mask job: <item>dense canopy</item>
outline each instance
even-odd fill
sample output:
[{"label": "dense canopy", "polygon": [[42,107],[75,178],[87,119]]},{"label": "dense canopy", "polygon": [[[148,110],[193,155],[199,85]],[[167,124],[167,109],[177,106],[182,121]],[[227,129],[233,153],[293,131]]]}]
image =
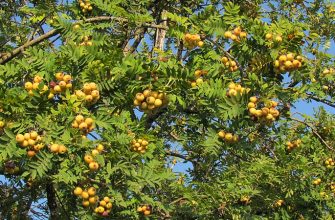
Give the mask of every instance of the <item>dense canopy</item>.
[{"label": "dense canopy", "polygon": [[8,0],[0,3],[0,219],[246,219],[335,219],[335,86],[335,59],[334,50],[335,28],[335,2],[323,0],[231,0],[80,0],[76,1],[52,0]]}]

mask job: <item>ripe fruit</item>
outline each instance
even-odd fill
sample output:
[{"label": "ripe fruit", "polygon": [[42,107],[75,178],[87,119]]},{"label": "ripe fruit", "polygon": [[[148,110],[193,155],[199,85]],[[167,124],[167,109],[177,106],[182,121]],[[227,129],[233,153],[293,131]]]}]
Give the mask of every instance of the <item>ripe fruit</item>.
[{"label": "ripe fruit", "polygon": [[81,187],[76,187],[74,190],[74,195],[79,196],[81,195],[83,191]]},{"label": "ripe fruit", "polygon": [[228,39],[230,39],[237,42],[240,42],[240,40],[245,38],[247,37],[247,33],[243,31],[242,31],[241,27],[237,27],[235,28],[231,31],[227,31],[224,33],[224,37]]},{"label": "ripe fruit", "polygon": [[272,36],[273,37],[271,33],[267,33],[265,36],[266,40],[272,40]]},{"label": "ripe fruit", "polygon": [[102,152],[104,150],[104,146],[102,144],[98,144],[96,148],[96,150],[99,150],[97,151]]},{"label": "ripe fruit", "polygon": [[233,72],[239,69],[238,68],[238,67],[235,61],[234,60],[230,60],[229,58],[224,56],[224,57],[221,58],[221,60],[225,67],[226,67],[230,70],[229,71]]},{"label": "ripe fruit", "polygon": [[99,164],[96,162],[93,162],[89,163],[89,168],[91,171],[95,171],[99,169]]},{"label": "ripe fruit", "polygon": [[87,193],[91,196],[94,196],[96,193],[96,188],[94,187],[90,187],[87,192],[89,192]]},{"label": "ripe fruit", "polygon": [[166,105],[167,103],[166,95],[163,93],[158,92],[149,90],[147,89],[148,90],[144,90],[143,93],[138,93],[136,94],[133,102],[135,106],[139,106],[140,110],[145,111],[145,112],[149,110],[154,110],[158,108]]},{"label": "ripe fruit", "polygon": [[[187,33],[186,35],[185,33],[184,40],[184,44],[186,48],[191,49],[192,49],[197,46],[201,47],[203,45],[203,42],[201,40],[200,35],[196,34],[191,34]],[[201,41],[202,43],[200,43]]]},{"label": "ripe fruit", "polygon": [[300,56],[294,57],[294,55],[293,53],[289,53],[285,55],[285,54],[280,55],[274,63],[275,71],[280,73],[281,72],[285,72],[295,70],[301,67],[302,65],[302,57]]},{"label": "ripe fruit", "polygon": [[50,151],[54,153],[58,153],[59,149],[59,145],[57,144],[52,144],[50,147]]},{"label": "ripe fruit", "polygon": [[90,204],[88,200],[84,200],[83,199],[82,204],[84,207],[88,207]]},{"label": "ripe fruit", "polygon": [[151,214],[152,213],[148,210],[146,210],[142,213],[146,216],[147,216]]},{"label": "ripe fruit", "polygon": [[250,90],[249,88],[245,88],[240,85],[240,84],[231,83],[228,85],[228,89],[227,96],[230,97],[237,96],[237,94],[243,95],[244,94],[249,92]]},{"label": "ripe fruit", "polygon": [[88,199],[89,197],[89,195],[87,191],[83,191],[81,194],[81,197],[84,199]]},{"label": "ripe fruit", "polygon": [[16,135],[16,141],[19,143],[21,143],[25,140],[24,135],[20,134]]},{"label": "ripe fruit", "polygon": [[148,146],[148,141],[144,139],[134,139],[131,143],[132,146],[131,147],[133,151],[141,153],[145,153]]},{"label": "ripe fruit", "polygon": [[84,161],[89,164],[94,161],[93,157],[90,155],[85,155],[84,157]]},{"label": "ripe fruit", "polygon": [[32,150],[28,150],[30,151],[27,151],[27,156],[30,157],[30,158],[35,156],[36,154],[36,152]]}]

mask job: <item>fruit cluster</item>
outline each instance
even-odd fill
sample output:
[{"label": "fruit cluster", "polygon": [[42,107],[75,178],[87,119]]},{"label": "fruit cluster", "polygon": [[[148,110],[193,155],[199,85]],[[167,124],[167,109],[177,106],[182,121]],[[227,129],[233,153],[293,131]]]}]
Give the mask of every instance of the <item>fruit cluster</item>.
[{"label": "fruit cluster", "polygon": [[73,192],[74,194],[75,195],[82,198],[83,199],[82,204],[85,207],[87,207],[91,205],[95,205],[98,199],[96,195],[96,188],[94,187],[90,187],[86,190],[84,190],[80,187],[76,187]]},{"label": "fruit cluster", "polygon": [[[34,96],[33,90],[38,90],[41,82],[42,82],[43,78],[40,76],[36,75],[33,80],[33,82],[26,82],[25,84],[25,88],[28,92],[28,94],[32,96],[33,94]],[[48,90],[48,86],[47,85],[43,85],[43,86],[40,90],[40,94],[41,94],[47,91]]]},{"label": "fruit cluster", "polygon": [[227,95],[228,97],[237,96],[237,94],[243,95],[244,94],[249,92],[250,90],[249,88],[245,88],[240,85],[241,84],[236,84],[232,82],[232,83],[229,84],[228,87]]},{"label": "fruit cluster", "polygon": [[93,10],[91,9],[93,9],[91,4],[90,1],[91,0],[79,0],[78,2],[81,9],[83,13],[85,13],[91,11]]},{"label": "fruit cluster", "polygon": [[53,143],[50,145],[49,146],[50,153],[51,152],[55,154],[63,154],[67,152],[67,148],[63,145],[61,144],[57,144]]},{"label": "fruit cluster", "polygon": [[229,133],[222,130],[218,132],[218,135],[221,140],[224,140],[228,142],[237,142],[239,138],[238,137],[236,134]]},{"label": "fruit cluster", "polygon": [[95,171],[99,169],[99,164],[95,161],[93,156],[88,154],[87,153],[84,157],[85,164],[86,163],[87,163],[89,167],[89,168],[91,171]]},{"label": "fruit cluster", "polygon": [[107,197],[104,197],[100,202],[99,200],[99,205],[94,210],[94,212],[103,216],[109,216],[107,215],[111,212],[112,206],[113,206],[111,201],[109,197],[105,196]]},{"label": "fruit cluster", "polygon": [[54,97],[54,94],[58,94],[62,93],[66,91],[66,89],[71,89],[72,87],[72,79],[71,75],[67,74],[64,74],[63,72],[59,72],[55,74],[55,79],[56,77],[57,82],[54,81],[50,82],[51,91],[50,92],[48,98],[51,99]]},{"label": "fruit cluster", "polygon": [[91,36],[83,36],[81,39],[81,43],[78,45],[83,46],[92,46],[93,45],[92,38]]},{"label": "fruit cluster", "polygon": [[225,67],[229,68],[229,71],[233,72],[237,70],[238,70],[238,68],[237,64],[234,60],[230,60],[229,58],[224,56],[224,57],[221,58],[221,62],[225,65]]},{"label": "fruit cluster", "polygon": [[141,153],[145,153],[148,147],[148,141],[144,139],[134,139],[133,141],[132,139],[131,146],[133,151]]},{"label": "fruit cluster", "polygon": [[302,140],[298,139],[294,141],[288,141],[286,144],[288,152],[289,151],[290,151],[296,148],[297,147],[299,147],[301,143],[301,141]]},{"label": "fruit cluster", "polygon": [[23,134],[17,134],[16,136],[16,140],[19,144],[22,147],[27,148],[27,156],[30,157],[34,157],[39,150],[41,150],[44,146],[44,144],[40,142],[42,141],[42,137],[35,131],[31,131],[31,132]]},{"label": "fruit cluster", "polygon": [[292,53],[288,53],[288,54],[285,55],[285,54],[280,55],[275,61],[274,63],[275,71],[278,72],[287,72],[295,70],[301,67],[302,66],[303,58],[302,56],[296,56]]},{"label": "fruit cluster", "polygon": [[257,97],[254,96],[249,99],[248,107],[250,115],[261,120],[268,121],[268,122],[275,121],[276,119],[279,115],[280,114],[276,107],[279,104],[275,101],[270,101],[265,104],[265,107],[264,107],[260,109],[256,109],[257,105],[257,101],[258,101]]},{"label": "fruit cluster", "polygon": [[97,155],[98,155],[103,152],[104,148],[105,147],[101,144],[98,144],[95,149],[92,150],[91,153],[93,157]]},{"label": "fruit cluster", "polygon": [[150,111],[161,107],[167,104],[167,99],[166,94],[162,92],[152,91],[148,89],[146,90],[144,90],[143,93],[137,93],[133,102],[135,106],[139,106],[140,110],[144,111],[145,112],[149,110]]},{"label": "fruit cluster", "polygon": [[75,119],[72,124],[73,129],[74,128],[78,128],[85,134],[89,133],[90,132],[95,128],[94,124],[94,120],[93,119],[88,117],[89,118],[84,118],[84,116],[82,115],[77,115],[75,118]]},{"label": "fruit cluster", "polygon": [[194,73],[194,75],[196,79],[195,81],[191,81],[190,84],[191,82],[191,87],[193,88],[203,83],[204,81],[203,77],[207,75],[208,75],[208,71],[206,70],[196,70]]},{"label": "fruit cluster", "polygon": [[240,42],[240,40],[245,39],[247,37],[247,33],[243,31],[242,31],[241,27],[237,27],[232,31],[227,31],[224,33],[224,37],[232,40],[238,42]]},{"label": "fruit cluster", "polygon": [[318,178],[314,180],[313,183],[314,185],[318,185],[322,182],[320,178]]},{"label": "fruit cluster", "polygon": [[137,208],[138,213],[139,212],[144,214],[143,215],[147,216],[151,214],[152,208],[150,205],[143,205]]},{"label": "fruit cluster", "polygon": [[325,68],[322,73],[321,75],[322,77],[334,74],[335,73],[335,69],[333,68],[328,68],[330,69],[326,68]]},{"label": "fruit cluster", "polygon": [[326,167],[329,168],[329,169],[334,168],[335,162],[332,158],[328,158],[325,162]]},{"label": "fruit cluster", "polygon": [[82,90],[76,90],[74,96],[80,100],[85,100],[88,104],[92,104],[96,103],[99,99],[100,98],[100,94],[97,86],[95,83],[91,82],[92,83],[85,83],[83,86]]},{"label": "fruit cluster", "polygon": [[204,43],[201,39],[200,35],[196,34],[191,34],[187,33],[186,35],[185,33],[184,39],[184,43],[186,48],[191,49],[197,46],[202,47]]},{"label": "fruit cluster", "polygon": [[283,40],[281,35],[277,34],[273,35],[272,33],[268,33],[265,35],[265,39],[269,41],[272,41],[274,38],[274,41],[278,43],[282,42],[282,40]]}]

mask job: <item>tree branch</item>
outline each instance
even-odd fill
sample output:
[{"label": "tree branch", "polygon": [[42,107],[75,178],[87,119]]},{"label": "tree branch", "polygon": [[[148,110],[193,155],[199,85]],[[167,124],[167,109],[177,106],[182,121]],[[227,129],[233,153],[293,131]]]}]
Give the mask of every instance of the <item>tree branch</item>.
[{"label": "tree branch", "polygon": [[316,130],[313,126],[306,122],[298,119],[294,118],[291,117],[290,119],[292,120],[303,124],[310,128],[311,128],[312,131],[314,135],[318,138],[320,142],[324,145],[330,150],[335,152],[335,149],[332,147],[328,145],[328,144]]},{"label": "tree branch", "polygon": [[[2,56],[1,60],[0,61],[0,65],[4,64],[8,62],[14,58],[19,55],[27,48],[35,45],[60,33],[61,33],[61,29],[54,29],[34,39],[27,42],[21,46],[15,49],[6,55]],[[130,21],[126,20],[128,19],[118,17],[106,16],[97,16],[99,17],[95,17],[84,20],[78,20],[73,22],[76,23],[81,23],[79,22],[90,23],[106,21],[116,21],[125,23]],[[167,30],[168,28],[167,26],[154,24],[150,23],[142,23],[141,26],[143,27],[152,28],[163,29]]]},{"label": "tree branch", "polygon": [[313,100],[319,102],[323,103],[334,108],[335,108],[335,104],[328,100],[319,98],[311,94],[307,94],[308,97]]},{"label": "tree branch", "polygon": [[57,204],[55,190],[52,183],[50,182],[46,184],[47,202],[50,212],[50,220],[58,220],[60,216],[59,216]]}]

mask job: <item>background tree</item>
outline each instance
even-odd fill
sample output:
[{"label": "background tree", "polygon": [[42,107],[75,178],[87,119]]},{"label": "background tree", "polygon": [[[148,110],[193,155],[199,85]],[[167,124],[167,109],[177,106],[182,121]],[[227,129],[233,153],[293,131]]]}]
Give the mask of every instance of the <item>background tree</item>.
[{"label": "background tree", "polygon": [[[320,108],[311,116],[298,113],[291,114],[291,107],[301,101],[308,103],[314,101],[334,109],[334,56],[328,52],[335,34],[335,7],[333,2],[317,0],[257,1],[144,0],[18,1],[0,2],[0,46],[0,174],[5,176],[1,183],[0,219],[97,219],[101,218],[120,219],[263,219],[331,219],[335,217],[334,143],[335,137],[335,119],[333,113]],[[185,163],[185,172],[176,172],[173,168],[176,163]]]}]

